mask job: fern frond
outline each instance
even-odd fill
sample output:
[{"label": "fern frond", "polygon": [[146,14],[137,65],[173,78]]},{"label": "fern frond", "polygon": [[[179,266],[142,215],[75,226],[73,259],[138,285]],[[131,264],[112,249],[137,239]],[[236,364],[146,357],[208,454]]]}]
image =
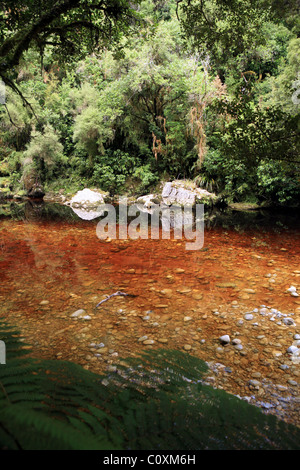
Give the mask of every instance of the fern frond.
[{"label": "fern frond", "polygon": [[117,372],[105,377],[107,385],[103,384],[104,377],[86,370],[75,364],[64,361],[36,360],[23,353],[23,343],[18,342],[18,333],[0,321],[0,339],[6,338],[7,351],[11,354],[5,365],[0,365],[0,449],[91,449],[114,450],[118,449],[149,450],[246,449],[299,449],[300,428],[288,424],[271,415],[265,415],[257,408],[222,390],[215,389],[202,382],[203,375],[208,369],[206,363],[184,352],[165,350],[152,350],[127,360],[117,367]]}]

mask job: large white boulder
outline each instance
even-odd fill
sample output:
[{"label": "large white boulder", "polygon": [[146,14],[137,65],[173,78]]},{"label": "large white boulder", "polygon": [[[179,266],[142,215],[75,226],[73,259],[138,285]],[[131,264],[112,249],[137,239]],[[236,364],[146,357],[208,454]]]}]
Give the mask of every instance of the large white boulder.
[{"label": "large white boulder", "polygon": [[98,190],[92,190],[86,188],[82,190],[77,192],[72,198],[69,202],[70,205],[75,207],[90,206],[97,206],[97,205],[105,203],[105,193],[102,192]]}]

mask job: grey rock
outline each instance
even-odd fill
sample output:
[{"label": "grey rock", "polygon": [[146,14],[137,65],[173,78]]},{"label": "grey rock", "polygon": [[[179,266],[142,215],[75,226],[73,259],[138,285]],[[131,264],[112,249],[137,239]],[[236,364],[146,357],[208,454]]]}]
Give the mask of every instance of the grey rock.
[{"label": "grey rock", "polygon": [[288,383],[293,386],[297,386],[299,384],[294,380],[290,379],[289,378]]},{"label": "grey rock", "polygon": [[260,404],[263,408],[268,409],[272,408],[276,405],[270,403],[262,402]]},{"label": "grey rock", "polygon": [[254,316],[252,315],[254,314],[248,313],[244,315],[244,319],[248,321],[253,320]]},{"label": "grey rock", "polygon": [[148,336],[146,335],[141,337],[137,340],[140,342],[142,342],[148,339]]},{"label": "grey rock", "polygon": [[249,386],[256,388],[259,388],[261,386],[261,382],[257,381],[259,380],[252,379],[250,380],[249,381]]},{"label": "grey rock", "polygon": [[292,319],[288,317],[289,318],[283,318],[283,320],[282,320],[284,324],[288,326],[293,325],[295,325],[295,322],[292,320],[294,319]]},{"label": "grey rock", "polygon": [[241,344],[241,340],[236,338],[232,340],[232,344],[235,345]]},{"label": "grey rock", "polygon": [[81,309],[80,309],[76,311],[70,316],[73,318],[80,317],[84,315],[86,313],[85,310]]},{"label": "grey rock", "polygon": [[268,314],[269,312],[269,310],[265,307],[264,307],[260,309],[260,314],[264,316]]},{"label": "grey rock", "polygon": [[230,343],[230,339],[229,335],[224,335],[219,338],[219,339],[222,344],[226,344]]}]

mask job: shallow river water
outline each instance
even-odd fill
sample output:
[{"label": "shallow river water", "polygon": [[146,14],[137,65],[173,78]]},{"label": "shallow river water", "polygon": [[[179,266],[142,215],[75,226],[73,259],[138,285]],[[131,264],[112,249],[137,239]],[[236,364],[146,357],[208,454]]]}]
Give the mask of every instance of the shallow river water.
[{"label": "shallow river water", "polygon": [[[294,211],[279,213],[244,212],[228,211],[209,214],[205,223],[204,245],[201,250],[188,251],[184,240],[144,239],[132,240],[100,240],[96,234],[97,220],[90,221],[82,220],[68,207],[56,205],[28,202],[24,204],[8,204],[0,208],[0,315],[19,328],[27,343],[31,345],[30,355],[42,358],[73,361],[95,372],[112,371],[119,360],[150,348],[163,348],[183,350],[208,362],[210,366],[207,382],[258,405],[267,413],[272,413],[289,422],[300,425],[300,356],[286,352],[290,346],[299,344],[297,337],[300,333],[300,219]],[[132,296],[114,296],[96,308],[99,302],[119,290]],[[230,340],[227,344],[220,341],[222,335],[228,335]],[[294,295],[288,290],[293,285],[297,291]]]}]

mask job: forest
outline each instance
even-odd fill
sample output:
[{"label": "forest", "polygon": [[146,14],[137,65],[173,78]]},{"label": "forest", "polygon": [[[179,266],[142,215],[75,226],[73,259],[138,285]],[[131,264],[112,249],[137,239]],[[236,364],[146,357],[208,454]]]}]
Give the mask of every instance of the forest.
[{"label": "forest", "polygon": [[0,108],[1,149],[0,184],[2,196],[27,196],[34,181],[45,191],[74,193],[86,187],[97,187],[112,194],[141,195],[153,191],[161,181],[191,180],[198,186],[222,195],[230,202],[249,202],[268,205],[297,206],[299,202],[299,105],[300,101],[299,50],[299,12],[295,1],[233,0],[182,1],[146,0],[130,4],[125,1],[104,2],[104,11],[89,6],[90,2],[77,2],[68,9],[65,1],[66,13],[48,20],[38,32],[34,32],[35,21],[49,13],[56,2],[28,1],[21,10],[18,2],[1,2],[1,75],[5,92],[5,102]]}]

